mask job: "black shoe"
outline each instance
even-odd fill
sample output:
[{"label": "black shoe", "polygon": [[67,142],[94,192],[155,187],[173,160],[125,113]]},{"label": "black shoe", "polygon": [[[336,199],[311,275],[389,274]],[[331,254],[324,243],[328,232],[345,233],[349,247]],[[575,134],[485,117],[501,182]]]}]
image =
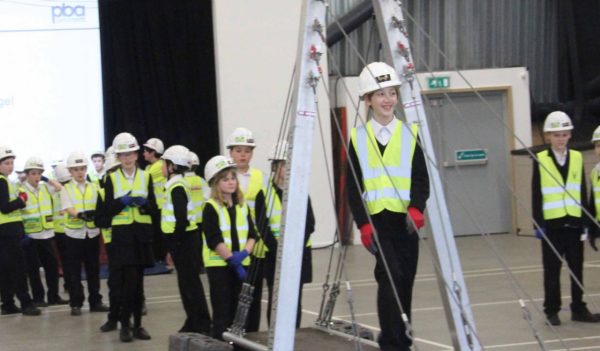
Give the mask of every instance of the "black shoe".
[{"label": "black shoe", "polygon": [[146,316],[148,312],[145,301],[142,303],[142,307],[141,314],[142,316]]},{"label": "black shoe", "polygon": [[33,301],[33,306],[38,308],[41,307],[48,307],[48,305],[45,301],[41,300],[37,300],[39,301]]},{"label": "black shoe", "polygon": [[137,327],[133,328],[133,337],[140,340],[150,340],[151,338],[151,337],[143,327]]},{"label": "black shoe", "polygon": [[121,342],[132,342],[133,340],[131,329],[128,327],[121,327],[120,333],[119,337],[120,337]]},{"label": "black shoe", "polygon": [[571,319],[571,320],[581,322],[592,323],[596,323],[600,322],[600,315],[598,314],[593,314],[586,308],[576,312],[572,312]]},{"label": "black shoe", "polygon": [[102,303],[98,303],[98,304],[91,306],[90,307],[90,312],[109,312],[110,310],[110,308]]},{"label": "black shoe", "polygon": [[545,316],[547,320],[546,323],[553,326],[557,326],[561,325],[561,322],[558,316],[558,314],[550,314]]},{"label": "black shoe", "polygon": [[14,306],[8,306],[2,307],[1,311],[1,315],[8,315],[22,313],[22,310],[19,308],[13,305]]},{"label": "black shoe", "polygon": [[33,305],[34,304],[29,305],[29,306],[22,308],[22,314],[26,316],[38,316],[41,314],[41,310]]},{"label": "black shoe", "polygon": [[69,304],[69,300],[62,299],[61,297],[58,297],[51,300],[49,298],[48,303],[48,305],[64,305]]},{"label": "black shoe", "polygon": [[72,307],[71,310],[71,316],[81,316],[82,314],[81,308],[79,307]]},{"label": "black shoe", "polygon": [[110,319],[100,327],[100,330],[103,332],[108,332],[116,330],[118,322],[113,320],[110,320]]}]

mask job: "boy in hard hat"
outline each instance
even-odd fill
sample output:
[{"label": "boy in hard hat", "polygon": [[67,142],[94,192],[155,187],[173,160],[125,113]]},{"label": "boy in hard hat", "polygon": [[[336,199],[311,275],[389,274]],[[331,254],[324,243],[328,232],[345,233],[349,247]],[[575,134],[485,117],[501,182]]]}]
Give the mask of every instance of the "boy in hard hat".
[{"label": "boy in hard hat", "polygon": [[211,196],[204,206],[203,215],[203,237],[205,241],[203,248],[203,259],[209,281],[210,295],[213,317],[212,337],[222,340],[222,333],[232,325],[238,303],[238,299],[242,286],[248,275],[247,269],[250,264],[249,255],[252,251],[256,240],[256,231],[248,206],[244,201],[244,196],[239,186],[235,169],[235,163],[223,156],[219,155],[212,158],[206,163],[204,173],[211,188]]},{"label": "boy in hard hat", "polygon": [[66,273],[70,296],[71,316],[81,316],[84,299],[84,294],[81,282],[81,266],[85,268],[88,291],[88,300],[91,312],[108,312],[108,307],[102,303],[102,297],[100,293],[99,264],[99,237],[100,231],[95,224],[95,217],[99,194],[99,188],[96,184],[86,180],[87,166],[87,157],[82,152],[73,152],[68,156],[66,165],[72,177],[71,181],[66,184],[61,192],[61,202],[62,208],[65,213],[65,226],[67,257]]},{"label": "boy in hard hat", "polygon": [[[26,192],[18,192],[16,187],[9,181],[8,177],[13,171],[16,156],[10,147],[0,145],[0,258],[0,294],[2,302],[1,311],[2,315],[21,313],[28,316],[40,315],[41,311],[34,306],[32,298],[29,294],[27,281],[25,256],[20,243],[24,235],[24,228],[20,210],[26,206],[27,196]],[[21,305],[20,309],[15,306],[14,298],[15,293]]]},{"label": "boy in hard hat", "polygon": [[582,153],[568,148],[568,144],[573,128],[572,121],[566,113],[559,111],[554,111],[547,116],[543,128],[545,138],[550,142],[550,147],[536,154],[533,166],[532,195],[533,217],[536,236],[542,239],[542,254],[544,274],[544,312],[548,323],[555,326],[562,324],[558,314],[561,308],[560,274],[563,256],[572,274],[571,285],[571,319],[580,322],[599,322],[600,318],[589,311],[583,299],[583,240],[586,222],[581,208],[586,208],[586,186]]},{"label": "boy in hard hat", "polygon": [[[190,169],[183,175],[190,186],[191,198],[194,208],[193,212],[200,232],[199,251],[202,252],[202,246],[203,240],[201,239],[202,227],[202,213],[205,201],[210,197],[210,188],[204,178],[197,174],[196,172],[200,164],[199,158],[196,153],[190,151],[189,155],[189,161]],[[204,273],[204,268],[202,265],[199,270]]]},{"label": "boy in hard hat", "polygon": [[106,159],[104,152],[100,151],[96,151],[91,155],[92,165],[93,163],[93,168],[92,172],[88,172],[87,176],[88,180],[97,184],[101,189],[103,186],[103,181],[104,175],[106,171],[104,166]]},{"label": "boy in hard hat", "polygon": [[[65,233],[65,212],[62,208],[61,199],[61,192],[55,192],[53,195],[53,216],[55,239],[56,247],[57,245],[58,254],[62,268],[65,291],[68,291],[67,278],[65,273],[67,261],[66,236]],[[67,166],[63,163],[60,163],[54,169],[53,174],[53,178],[63,186],[69,182],[72,178]]]},{"label": "boy in hard hat", "polygon": [[211,327],[211,320],[202,283],[199,276],[201,263],[200,238],[195,216],[195,206],[192,200],[191,187],[184,177],[184,173],[189,169],[189,151],[185,146],[175,145],[168,148],[162,156],[163,162],[163,175],[167,180],[165,187],[165,201],[161,213],[161,229],[165,236],[168,250],[173,258],[177,274],[177,279],[181,298],[187,317],[179,332],[195,332],[210,335]]},{"label": "boy in hard hat", "polygon": [[[594,251],[598,251],[596,241],[600,236],[600,163],[598,163],[592,170],[590,177],[591,183],[590,198],[589,205],[590,203],[589,210],[591,215],[594,219],[590,225],[589,236],[589,241],[591,246]],[[600,126],[594,130],[591,141],[594,146],[595,154],[600,157]]]},{"label": "boy in hard hat", "polygon": [[[410,321],[413,286],[417,268],[419,247],[419,235],[415,232],[424,225],[423,213],[429,194],[429,180],[423,152],[418,141],[418,125],[405,123],[395,117],[395,108],[399,100],[399,88],[401,83],[395,70],[384,62],[372,62],[364,68],[359,77],[359,95],[365,104],[370,121],[352,130],[348,149],[350,166],[347,171],[348,197],[351,210],[357,226],[360,230],[363,246],[376,257],[375,276],[378,284],[377,307],[381,331],[378,340],[381,350],[409,350],[413,339],[406,333],[406,327],[402,317],[404,312]],[[387,277],[386,262],[392,281]],[[401,309],[397,302],[397,297],[401,304]]]},{"label": "boy in hard hat", "polygon": [[[69,303],[63,299],[59,296],[58,271],[58,262],[54,250],[54,241],[53,204],[52,197],[55,191],[63,187],[54,180],[52,187],[41,181],[44,168],[42,159],[38,157],[31,157],[25,162],[24,170],[27,176],[25,182],[21,183],[21,190],[27,194],[26,208],[21,209],[25,232],[25,237],[22,244],[26,256],[28,275],[35,306],[42,307]],[[40,266],[44,269],[47,293],[45,293],[40,274]],[[44,301],[47,294],[47,303]]]},{"label": "boy in hard hat", "polygon": [[[120,329],[120,341],[130,343],[133,339],[148,340],[152,338],[142,326],[142,317],[144,268],[154,266],[154,257],[152,247],[153,233],[151,216],[157,212],[152,176],[137,167],[139,145],[136,138],[128,132],[117,134],[113,141],[114,150],[121,167],[107,177],[105,185],[105,202],[104,207],[107,215],[111,220],[112,235],[110,264],[112,268],[120,270],[121,280],[117,283],[121,297]],[[129,322],[133,315],[133,327]]]},{"label": "boy in hard hat", "polygon": [[[164,144],[159,138],[150,138],[144,144],[143,157],[148,164],[144,170],[151,175],[153,180],[154,194],[156,198],[156,202],[159,212],[162,208],[162,204],[164,203],[164,189],[166,181],[162,173],[162,166],[163,162],[161,158],[164,151]],[[162,263],[166,262],[166,257],[167,251],[163,236],[160,230],[160,217],[158,213],[152,218],[154,231],[153,247],[155,258]]]},{"label": "boy in hard hat", "polygon": [[[256,144],[252,131],[242,127],[236,128],[228,138],[227,145],[231,159],[236,165],[237,178],[239,182],[239,186],[250,209],[252,218],[258,229],[258,234],[260,238],[270,236],[269,218],[267,216],[265,197],[265,187],[267,180],[262,171],[256,168],[250,166]],[[254,293],[252,306],[248,315],[246,330],[248,332],[258,331],[260,325],[261,311],[261,304],[264,270],[264,260],[267,249],[264,244],[263,240],[259,239],[252,253],[252,268],[253,272],[251,275],[255,279],[249,283],[254,286]]]}]

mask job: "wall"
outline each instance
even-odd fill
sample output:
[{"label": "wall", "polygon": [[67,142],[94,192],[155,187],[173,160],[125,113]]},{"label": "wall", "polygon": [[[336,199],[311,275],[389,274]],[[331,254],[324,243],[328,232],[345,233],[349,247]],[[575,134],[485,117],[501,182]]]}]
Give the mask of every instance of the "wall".
[{"label": "wall", "polygon": [[[225,140],[235,127],[246,127],[253,131],[257,144],[254,154],[252,165],[267,172],[271,169],[267,160],[278,135],[291,77],[296,57],[301,6],[301,2],[288,0],[283,1],[269,0],[245,1],[219,0],[213,2],[213,13],[215,44],[217,87],[220,125],[221,149],[225,153]],[[332,174],[325,161],[331,159],[329,115],[329,102],[321,82],[319,89],[319,105],[326,148],[322,148],[320,131],[317,123],[314,136],[312,170],[310,189],[317,227],[313,237],[313,246],[331,243],[335,229],[335,217],[327,173]],[[322,56],[322,62],[326,62],[326,56]]]}]

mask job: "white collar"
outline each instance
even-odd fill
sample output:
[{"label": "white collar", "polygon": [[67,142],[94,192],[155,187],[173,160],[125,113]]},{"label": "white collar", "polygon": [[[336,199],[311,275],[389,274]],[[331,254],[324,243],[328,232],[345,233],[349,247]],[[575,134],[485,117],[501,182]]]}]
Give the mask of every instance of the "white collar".
[{"label": "white collar", "polygon": [[165,189],[167,189],[174,183],[183,178],[184,177],[180,174],[176,174],[178,175],[175,175],[168,180],[165,185]]},{"label": "white collar", "polygon": [[383,125],[377,121],[373,118],[370,120],[372,129],[375,136],[377,136],[381,130],[381,129],[385,128],[389,131],[391,135],[395,129],[398,123],[398,119],[394,117],[387,125]]}]

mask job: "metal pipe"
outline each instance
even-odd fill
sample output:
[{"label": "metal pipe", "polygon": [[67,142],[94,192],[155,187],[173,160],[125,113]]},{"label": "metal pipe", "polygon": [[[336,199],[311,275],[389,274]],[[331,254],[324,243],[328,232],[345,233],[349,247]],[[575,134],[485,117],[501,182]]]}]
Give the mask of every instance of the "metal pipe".
[{"label": "metal pipe", "polygon": [[223,332],[222,336],[225,341],[231,342],[238,346],[242,347],[247,350],[256,351],[268,351],[268,347],[264,345],[255,342],[247,339],[241,336],[228,332]]},{"label": "metal pipe", "polygon": [[[328,25],[326,31],[327,35],[326,42],[329,48],[341,40],[344,36],[343,32],[350,33],[356,29],[373,16],[373,6],[372,1],[366,0],[359,3],[342,16],[338,17],[338,22],[332,21],[335,23]],[[341,30],[340,25],[343,29],[343,31]]]}]

